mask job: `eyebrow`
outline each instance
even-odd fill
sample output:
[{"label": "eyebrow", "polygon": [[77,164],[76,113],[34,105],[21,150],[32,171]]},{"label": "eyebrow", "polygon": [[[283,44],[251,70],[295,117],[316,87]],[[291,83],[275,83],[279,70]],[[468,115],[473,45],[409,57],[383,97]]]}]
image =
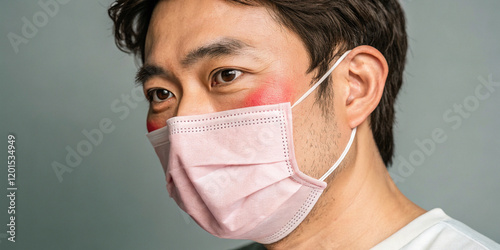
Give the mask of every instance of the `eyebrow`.
[{"label": "eyebrow", "polygon": [[170,73],[166,71],[162,68],[158,66],[149,64],[144,64],[146,65],[141,66],[137,73],[136,72],[135,81],[137,85],[143,85],[151,78],[157,76],[163,76],[168,78],[175,79],[175,76],[174,76]]},{"label": "eyebrow", "polygon": [[[194,64],[200,60],[200,59],[209,57],[214,58],[231,55],[237,55],[242,53],[240,52],[246,48],[251,48],[251,46],[239,40],[232,38],[223,38],[212,43],[205,45],[199,47],[190,51],[181,61],[181,65],[186,68]],[[175,76],[171,73],[158,66],[150,64],[146,64],[141,66],[136,75],[135,80],[138,85],[142,85],[151,78],[157,76],[162,76],[176,80],[177,80]]]},{"label": "eyebrow", "polygon": [[188,53],[185,58],[181,60],[181,64],[185,67],[189,66],[196,63],[199,60],[206,57],[210,57],[215,58],[223,56],[240,54],[240,51],[245,48],[249,48],[250,46],[243,42],[239,40],[232,38],[222,38],[222,39],[206,45],[197,48]]}]

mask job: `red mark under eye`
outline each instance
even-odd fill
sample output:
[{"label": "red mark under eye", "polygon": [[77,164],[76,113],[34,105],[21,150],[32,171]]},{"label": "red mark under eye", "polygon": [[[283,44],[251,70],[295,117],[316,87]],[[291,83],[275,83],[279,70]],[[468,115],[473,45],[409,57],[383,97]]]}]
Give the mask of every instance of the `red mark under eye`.
[{"label": "red mark under eye", "polygon": [[154,122],[150,121],[148,121],[147,124],[147,128],[148,132],[151,132],[161,128],[163,126],[161,126]]},{"label": "red mark under eye", "polygon": [[243,106],[245,107],[265,105],[275,104],[289,102],[292,100],[293,92],[292,84],[287,80],[280,80],[273,79],[266,81],[256,90],[252,93],[248,95],[244,102]]}]

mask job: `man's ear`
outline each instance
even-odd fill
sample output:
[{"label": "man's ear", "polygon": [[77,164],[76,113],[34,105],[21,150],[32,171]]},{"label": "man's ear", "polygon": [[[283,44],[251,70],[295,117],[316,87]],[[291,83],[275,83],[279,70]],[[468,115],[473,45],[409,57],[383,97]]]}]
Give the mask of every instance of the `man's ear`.
[{"label": "man's ear", "polygon": [[364,45],[355,48],[350,52],[349,57],[350,58],[348,67],[349,73],[348,90],[349,92],[346,101],[346,112],[349,125],[352,128],[357,127],[367,119],[379,103],[382,96],[389,69],[385,57],[376,49],[373,47]]}]

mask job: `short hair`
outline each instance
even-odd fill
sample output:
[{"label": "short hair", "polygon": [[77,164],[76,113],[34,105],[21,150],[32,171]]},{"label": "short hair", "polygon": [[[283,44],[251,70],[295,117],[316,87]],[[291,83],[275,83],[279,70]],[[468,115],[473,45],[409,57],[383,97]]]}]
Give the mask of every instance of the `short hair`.
[{"label": "short hair", "polygon": [[[262,5],[270,9],[279,23],[299,35],[307,50],[310,58],[309,72],[317,70],[315,80],[326,73],[332,61],[348,50],[363,45],[369,45],[380,51],[388,62],[389,70],[385,87],[380,102],[370,116],[370,126],[380,154],[387,167],[391,164],[394,151],[394,144],[393,127],[395,119],[395,101],[402,84],[408,44],[407,39],[405,16],[402,8],[397,0],[226,0],[232,2],[248,5]],[[108,13],[114,23],[114,34],[117,47],[124,52],[132,53],[144,61],[145,40],[151,16],[158,0],[116,0],[109,9]],[[328,84],[321,84],[319,92],[319,99],[327,93]]]}]

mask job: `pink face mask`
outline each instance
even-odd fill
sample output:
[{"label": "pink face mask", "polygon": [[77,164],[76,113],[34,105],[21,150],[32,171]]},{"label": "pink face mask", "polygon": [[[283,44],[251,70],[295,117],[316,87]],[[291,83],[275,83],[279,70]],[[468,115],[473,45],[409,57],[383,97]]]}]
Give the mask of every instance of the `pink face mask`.
[{"label": "pink face mask", "polygon": [[289,103],[251,107],[201,115],[174,117],[167,120],[167,126],[152,132],[147,135],[157,154],[165,172],[168,192],[181,208],[187,213],[203,228],[210,233],[221,238],[240,239],[248,239],[267,244],[279,241],[293,231],[303,220],[311,210],[327,185],[324,181],[340,164],[350,148],[357,129],[353,129],[349,142],[344,151],[335,164],[318,180],[306,175],[299,170],[294,154],[292,120],[292,108],[303,100],[323,82],[347,55],[349,51],[344,54],[326,74],[291,107]]}]

